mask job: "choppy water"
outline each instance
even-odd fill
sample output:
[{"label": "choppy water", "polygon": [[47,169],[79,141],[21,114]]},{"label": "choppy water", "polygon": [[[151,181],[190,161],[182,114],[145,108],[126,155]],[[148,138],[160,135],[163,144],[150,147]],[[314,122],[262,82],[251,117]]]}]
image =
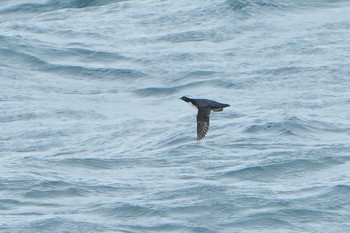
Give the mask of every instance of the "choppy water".
[{"label": "choppy water", "polygon": [[[350,1],[313,0],[309,1],[265,0],[145,0],[141,1],[85,0],[2,0],[0,6],[0,232],[201,232],[350,232]],[[211,114],[211,128],[204,141],[196,143],[195,110],[177,98],[184,95],[217,100],[232,105],[224,111]]]}]

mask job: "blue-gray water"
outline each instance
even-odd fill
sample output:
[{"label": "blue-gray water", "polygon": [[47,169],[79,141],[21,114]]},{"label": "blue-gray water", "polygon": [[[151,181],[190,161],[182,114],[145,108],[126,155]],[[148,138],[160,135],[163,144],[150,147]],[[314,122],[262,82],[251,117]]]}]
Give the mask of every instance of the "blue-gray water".
[{"label": "blue-gray water", "polygon": [[[124,233],[157,232],[239,233],[244,232],[350,232],[350,1],[303,0],[138,0],[132,1],[94,0],[1,0],[0,7],[0,233],[47,232],[120,232]],[[221,112],[211,114],[211,128],[203,142],[196,142],[196,110],[179,99],[183,95],[217,100],[232,105]]]}]

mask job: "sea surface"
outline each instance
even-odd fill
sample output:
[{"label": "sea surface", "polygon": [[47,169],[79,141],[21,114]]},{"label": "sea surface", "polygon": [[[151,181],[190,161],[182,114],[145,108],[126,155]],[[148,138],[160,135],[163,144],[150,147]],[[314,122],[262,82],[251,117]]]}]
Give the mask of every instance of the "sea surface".
[{"label": "sea surface", "polygon": [[[139,0],[127,1],[105,0],[0,0],[0,233],[94,233],[98,232],[139,233],[255,233],[350,232],[350,0]],[[196,110],[178,98],[185,95],[214,100],[232,105],[222,112],[210,114],[211,127],[204,141],[196,142]]]}]

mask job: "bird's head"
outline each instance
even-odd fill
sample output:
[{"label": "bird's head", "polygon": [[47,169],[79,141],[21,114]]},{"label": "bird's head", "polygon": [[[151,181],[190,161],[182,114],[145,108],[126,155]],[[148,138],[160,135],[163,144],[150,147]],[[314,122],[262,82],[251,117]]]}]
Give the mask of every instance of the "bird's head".
[{"label": "bird's head", "polygon": [[186,96],[182,96],[184,97],[178,98],[186,102],[190,102],[192,100],[188,97]]}]

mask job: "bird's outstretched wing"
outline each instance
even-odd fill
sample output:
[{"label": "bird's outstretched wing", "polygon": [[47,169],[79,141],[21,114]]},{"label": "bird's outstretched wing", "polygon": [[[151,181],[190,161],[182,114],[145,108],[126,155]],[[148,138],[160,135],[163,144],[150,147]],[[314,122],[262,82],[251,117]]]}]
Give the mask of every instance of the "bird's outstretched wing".
[{"label": "bird's outstretched wing", "polygon": [[200,107],[198,108],[197,121],[197,141],[198,141],[202,140],[205,136],[209,129],[209,117],[211,109],[210,107]]}]

